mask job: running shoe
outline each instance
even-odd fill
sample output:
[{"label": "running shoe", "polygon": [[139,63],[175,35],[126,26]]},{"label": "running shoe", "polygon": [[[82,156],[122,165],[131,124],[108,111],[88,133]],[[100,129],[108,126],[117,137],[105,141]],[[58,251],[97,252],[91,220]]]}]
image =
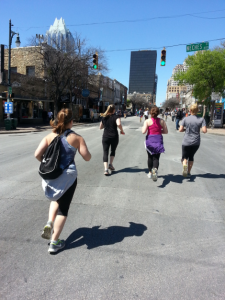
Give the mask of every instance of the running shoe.
[{"label": "running shoe", "polygon": [[188,172],[187,177],[190,178],[191,176],[190,172],[189,174]]},{"label": "running shoe", "polygon": [[148,173],[147,176],[150,180],[152,177],[152,173]]},{"label": "running shoe", "polygon": [[115,169],[112,164],[109,164],[109,169],[113,171],[115,170]]},{"label": "running shoe", "polygon": [[155,168],[153,168],[152,171],[152,179],[153,181],[157,181],[158,170]]},{"label": "running shoe", "polygon": [[53,224],[50,220],[45,226],[41,235],[42,238],[47,239],[49,240],[51,237],[51,233],[53,226]]},{"label": "running shoe", "polygon": [[105,170],[104,173],[105,176],[109,176],[109,174],[108,170]]},{"label": "running shoe", "polygon": [[61,249],[63,249],[65,246],[65,242],[63,239],[62,242],[59,238],[58,241],[55,243],[51,242],[48,250],[49,253],[55,253]]},{"label": "running shoe", "polygon": [[187,165],[183,165],[183,176],[186,177],[187,177],[188,171],[188,166]]}]

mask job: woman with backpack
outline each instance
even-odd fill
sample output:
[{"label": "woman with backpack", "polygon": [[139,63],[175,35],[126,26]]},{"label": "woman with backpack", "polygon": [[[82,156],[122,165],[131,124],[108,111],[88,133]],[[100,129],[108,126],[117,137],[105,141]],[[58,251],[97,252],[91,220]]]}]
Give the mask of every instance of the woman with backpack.
[{"label": "woman with backpack", "polygon": [[[65,241],[58,239],[63,228],[67,218],[68,212],[77,184],[77,172],[74,158],[76,154],[77,150],[86,162],[91,159],[91,155],[83,138],[71,130],[73,123],[72,111],[69,109],[63,109],[58,113],[56,122],[52,120],[50,123],[53,129],[52,133],[48,134],[41,142],[35,152],[35,158],[44,164],[46,162],[45,157],[46,150],[58,139],[60,144],[59,159],[61,175],[54,179],[42,179],[42,186],[46,196],[51,202],[50,204],[48,221],[44,228],[41,236],[45,239],[51,239],[48,251],[50,253],[54,253],[65,247]],[[54,159],[54,157],[50,157],[49,160]]]},{"label": "woman with backpack", "polygon": [[[115,105],[109,105],[105,113],[101,114],[102,118],[102,120],[100,124],[100,129],[104,129],[103,138],[102,137],[103,152],[104,174],[104,175],[108,176],[109,174],[108,168],[112,171],[116,170],[113,166],[113,161],[115,157],[116,148],[117,148],[119,141],[117,126],[120,130],[120,134],[125,134],[122,127],[120,117],[115,115]],[[108,161],[109,149],[111,147],[110,160],[109,167],[108,165]]]}]

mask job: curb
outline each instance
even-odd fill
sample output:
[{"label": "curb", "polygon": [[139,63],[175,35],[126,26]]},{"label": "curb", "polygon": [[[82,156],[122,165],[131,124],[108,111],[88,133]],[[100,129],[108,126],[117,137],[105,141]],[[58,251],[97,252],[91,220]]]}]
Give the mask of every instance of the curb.
[{"label": "curb", "polygon": [[216,135],[221,136],[225,136],[225,132],[224,134],[222,133],[217,133],[207,132],[207,134]]}]

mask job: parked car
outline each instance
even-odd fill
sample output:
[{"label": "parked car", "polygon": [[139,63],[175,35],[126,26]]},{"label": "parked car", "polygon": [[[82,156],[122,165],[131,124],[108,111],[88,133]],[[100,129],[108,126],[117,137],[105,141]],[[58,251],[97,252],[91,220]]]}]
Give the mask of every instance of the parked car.
[{"label": "parked car", "polygon": [[81,118],[82,121],[86,120],[89,121],[93,122],[98,121],[100,121],[100,114],[96,111],[98,110],[94,109],[90,108],[91,109],[83,109],[83,114]]}]

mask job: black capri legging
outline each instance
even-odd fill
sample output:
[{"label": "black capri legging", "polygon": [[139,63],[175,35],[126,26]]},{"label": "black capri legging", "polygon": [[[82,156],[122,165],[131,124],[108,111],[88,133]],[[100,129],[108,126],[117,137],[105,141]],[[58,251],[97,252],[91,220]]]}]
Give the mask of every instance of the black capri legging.
[{"label": "black capri legging", "polygon": [[158,169],[159,167],[159,163],[160,153],[151,155],[147,150],[148,158],[148,168],[150,173],[152,170],[152,168],[154,168]]},{"label": "black capri legging", "polygon": [[194,161],[194,156],[198,149],[199,149],[199,145],[186,146],[182,145],[182,160],[187,159],[190,161]]},{"label": "black capri legging", "polygon": [[119,142],[119,138],[118,136],[114,138],[111,138],[103,137],[102,141],[103,149],[103,162],[108,162],[108,157],[110,145],[111,147],[111,151],[110,156],[115,156],[115,152]]},{"label": "black capri legging", "polygon": [[77,179],[76,179],[70,188],[63,194],[61,198],[57,200],[59,206],[58,210],[57,215],[67,216],[68,215],[68,211],[74,194],[77,184]]}]

